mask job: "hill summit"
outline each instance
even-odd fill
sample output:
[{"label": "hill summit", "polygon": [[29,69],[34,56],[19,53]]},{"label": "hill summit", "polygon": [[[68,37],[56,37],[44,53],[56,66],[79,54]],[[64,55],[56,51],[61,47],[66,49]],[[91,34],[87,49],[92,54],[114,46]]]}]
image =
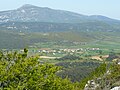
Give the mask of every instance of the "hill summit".
[{"label": "hill summit", "polygon": [[78,23],[89,22],[93,22],[97,20],[98,21],[116,21],[118,20],[110,19],[110,18],[98,15],[94,15],[90,16],[80,14],[68,11],[60,10],[53,9],[46,7],[40,7],[28,4],[26,4],[17,9],[13,10],[5,11],[1,11],[0,14],[0,22],[6,22],[10,21],[21,22],[46,22],[61,23]]}]

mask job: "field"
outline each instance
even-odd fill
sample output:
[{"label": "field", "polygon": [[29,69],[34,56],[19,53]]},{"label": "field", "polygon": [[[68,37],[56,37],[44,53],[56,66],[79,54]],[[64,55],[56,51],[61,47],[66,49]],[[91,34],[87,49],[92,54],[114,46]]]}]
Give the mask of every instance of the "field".
[{"label": "field", "polygon": [[62,71],[56,74],[63,78],[67,77],[71,79],[71,81],[76,82],[74,81],[79,81],[86,77],[97,67],[104,61],[111,63],[111,61],[107,61],[107,57],[108,58],[110,53],[112,52],[116,53],[120,53],[120,45],[119,47],[120,39],[120,32],[108,32],[90,31],[86,32],[82,31],[76,32],[69,31],[71,32],[51,32],[47,33],[39,32],[31,32],[33,33],[27,32],[20,32],[0,30],[0,42],[1,40],[0,47],[1,49],[9,51],[10,50],[16,50],[21,53],[25,47],[28,48],[29,52],[28,51],[28,56],[36,56],[36,55],[40,57],[39,59],[41,63],[51,63],[63,67]]}]

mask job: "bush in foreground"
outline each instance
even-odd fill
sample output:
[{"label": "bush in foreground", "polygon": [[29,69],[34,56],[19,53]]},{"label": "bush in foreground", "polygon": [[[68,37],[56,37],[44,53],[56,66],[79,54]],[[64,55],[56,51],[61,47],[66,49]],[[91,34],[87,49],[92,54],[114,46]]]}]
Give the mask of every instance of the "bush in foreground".
[{"label": "bush in foreground", "polygon": [[27,57],[27,51],[28,50],[24,49],[24,53],[20,54],[16,53],[17,52],[11,53],[6,53],[0,52],[0,89],[4,90],[8,89],[7,90],[80,90],[80,88],[78,89],[77,84],[71,82],[67,79],[63,79],[55,75],[56,72],[60,70],[60,67],[50,64],[41,64],[38,59],[37,57]]}]

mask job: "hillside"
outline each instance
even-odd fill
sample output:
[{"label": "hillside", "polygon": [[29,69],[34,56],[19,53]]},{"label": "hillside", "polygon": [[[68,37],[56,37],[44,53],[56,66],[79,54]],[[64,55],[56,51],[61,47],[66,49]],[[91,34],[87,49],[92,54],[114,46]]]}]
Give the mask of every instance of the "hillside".
[{"label": "hillside", "polygon": [[[101,65],[100,67],[96,68],[96,69],[93,73],[92,72],[90,76],[85,79],[87,80],[88,79],[89,80],[85,86],[84,90],[94,89],[95,90],[119,90],[120,88],[120,82],[119,84],[120,80],[120,65],[119,64],[115,64],[109,65],[105,64],[107,65]],[[84,78],[83,82],[85,80]]]},{"label": "hillside", "polygon": [[1,40],[0,47],[2,49],[14,49],[28,47],[30,46],[48,48],[53,48],[62,47],[60,48],[67,47],[77,47],[75,48],[82,47],[95,47],[111,49],[119,49],[120,38],[119,33],[120,35],[120,32],[101,32],[97,31],[85,32],[80,31],[78,32],[67,32],[69,31],[63,32],[45,32],[47,33],[41,32],[17,32],[13,30],[0,30],[0,42]]},{"label": "hillside", "polygon": [[[3,48],[9,49],[7,48],[22,48],[31,46],[40,47],[42,42],[43,43],[49,45],[51,42],[52,44],[51,46],[55,47],[54,44],[57,46],[74,46],[78,46],[82,44],[87,44],[88,48],[89,46],[100,47],[108,47],[108,45],[111,47],[116,46],[114,47],[118,46],[120,35],[119,37],[120,29],[120,22],[119,20],[115,20],[104,16],[96,15],[89,16],[76,13],[68,11],[61,10],[57,10],[45,7],[39,7],[27,4],[14,10],[4,11],[0,11],[0,39],[1,41],[0,46],[1,50]],[[77,45],[74,43],[78,43]]]},{"label": "hillside", "polygon": [[[33,56],[31,57],[27,56],[28,50],[25,48],[23,52],[19,53],[15,52],[10,52],[0,51],[0,76],[1,74],[0,81],[0,88],[1,90],[8,89],[16,89],[25,90],[23,89],[37,90],[41,89],[42,90],[65,90],[115,90],[110,88],[112,88],[116,87],[120,88],[120,82],[119,84],[120,78],[120,65],[119,63],[115,63],[117,64],[111,62],[107,63],[89,62],[65,62],[57,63],[56,65],[48,63],[43,62],[39,62],[42,61],[37,57],[39,56]],[[67,78],[63,75],[68,75],[68,78]],[[75,82],[74,83],[74,79],[76,81],[76,80],[80,82]],[[68,79],[71,79],[73,82],[72,82]]]},{"label": "hillside", "polygon": [[120,31],[120,27],[118,28],[119,27],[115,27],[115,25],[111,25],[103,22],[97,21],[96,22],[92,22],[80,23],[56,23],[40,22],[9,22],[0,24],[0,30],[9,30],[21,32],[59,32],[72,31],[76,32],[77,31],[82,31],[86,32],[93,31],[108,32],[113,32]]}]

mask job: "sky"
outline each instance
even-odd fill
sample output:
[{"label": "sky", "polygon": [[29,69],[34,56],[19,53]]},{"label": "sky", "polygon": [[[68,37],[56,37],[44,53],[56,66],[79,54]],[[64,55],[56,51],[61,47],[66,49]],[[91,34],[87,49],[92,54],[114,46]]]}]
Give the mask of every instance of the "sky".
[{"label": "sky", "polygon": [[0,11],[9,10],[16,9],[20,7],[25,4],[30,4],[41,7],[48,7],[53,9],[57,9],[70,11],[80,13],[78,14],[91,15],[101,15],[109,17],[115,19],[119,19],[120,21],[120,0],[0,0]]}]

